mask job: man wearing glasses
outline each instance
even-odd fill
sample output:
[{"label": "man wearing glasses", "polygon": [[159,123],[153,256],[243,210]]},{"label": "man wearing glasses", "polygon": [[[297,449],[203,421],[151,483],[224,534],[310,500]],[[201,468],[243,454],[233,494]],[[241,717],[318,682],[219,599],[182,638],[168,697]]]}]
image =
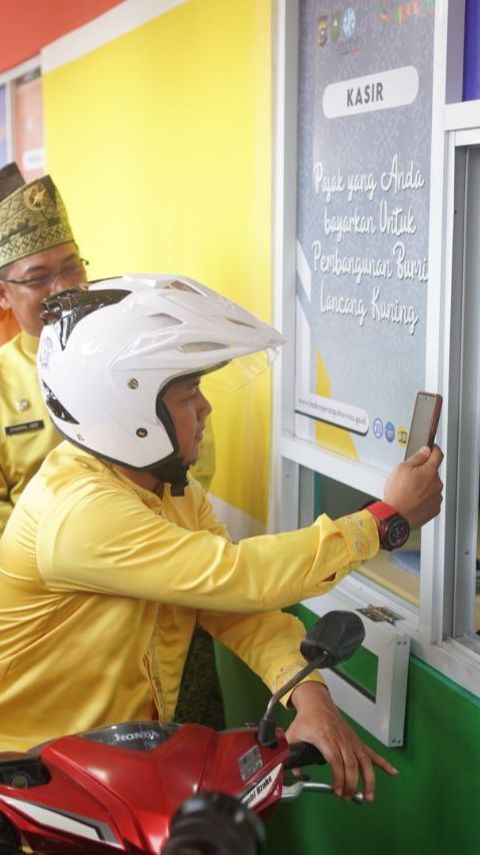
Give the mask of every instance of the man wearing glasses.
[{"label": "man wearing glasses", "polygon": [[46,414],[36,376],[35,359],[42,324],[40,318],[41,301],[52,294],[86,281],[85,261],[81,257],[70,226],[65,206],[50,176],[46,176],[26,184],[15,164],[10,164],[0,171],[0,309],[11,310],[22,331],[0,349],[0,534],[2,533],[12,510],[21,493],[48,453],[61,440]]}]

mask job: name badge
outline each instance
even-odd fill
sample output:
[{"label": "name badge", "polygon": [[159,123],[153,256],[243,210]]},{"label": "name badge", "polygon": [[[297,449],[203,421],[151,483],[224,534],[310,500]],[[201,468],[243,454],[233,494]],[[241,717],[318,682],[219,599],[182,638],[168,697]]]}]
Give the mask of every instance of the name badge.
[{"label": "name badge", "polygon": [[9,436],[29,432],[37,431],[44,428],[44,421],[40,419],[22,423],[21,423],[5,427],[5,433]]}]

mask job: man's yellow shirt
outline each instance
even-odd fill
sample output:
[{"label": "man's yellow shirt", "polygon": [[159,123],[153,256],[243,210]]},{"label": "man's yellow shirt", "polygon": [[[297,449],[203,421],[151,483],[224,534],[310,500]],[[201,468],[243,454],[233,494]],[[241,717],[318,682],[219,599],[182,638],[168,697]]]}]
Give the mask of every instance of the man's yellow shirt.
[{"label": "man's yellow shirt", "polygon": [[378,551],[377,525],[367,510],[335,522],[322,515],[313,526],[290,533],[253,537],[233,544],[217,519],[201,486],[192,478],[183,497],[172,497],[167,484],[162,498],[136,485],[113,467],[64,441],[52,451],[25,489],[11,515],[0,544],[0,749],[22,750],[56,736],[121,721],[151,718],[153,695],[161,722],[173,717],[185,658],[196,621],[242,658],[274,691],[304,664],[298,650],[305,629],[299,621],[277,609],[327,591],[358,562],[372,557]]}]

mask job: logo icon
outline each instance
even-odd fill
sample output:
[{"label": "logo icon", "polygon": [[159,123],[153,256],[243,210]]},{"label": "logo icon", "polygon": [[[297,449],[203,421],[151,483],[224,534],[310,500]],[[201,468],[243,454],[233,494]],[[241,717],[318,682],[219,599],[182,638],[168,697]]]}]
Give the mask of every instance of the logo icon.
[{"label": "logo icon", "polygon": [[332,42],[335,43],[338,41],[340,34],[340,13],[339,11],[332,13],[331,20],[330,29]]},{"label": "logo icon", "polygon": [[394,425],[390,422],[385,423],[385,437],[389,443],[392,443],[395,439],[395,429]]},{"label": "logo icon", "polygon": [[403,446],[406,445],[408,437],[408,430],[404,427],[399,427],[397,430],[397,440],[399,444]]},{"label": "logo icon", "polygon": [[40,211],[45,209],[48,204],[48,197],[46,189],[40,182],[38,182],[27,189],[23,194],[24,205],[30,210],[35,211]]},{"label": "logo icon", "polygon": [[348,7],[345,11],[343,15],[343,19],[342,24],[343,32],[346,39],[350,39],[353,35],[355,31],[356,25],[356,15],[354,10],[352,7]]},{"label": "logo icon", "polygon": [[319,47],[323,47],[327,43],[328,35],[328,15],[322,15],[318,20],[318,33],[317,31],[318,45]]},{"label": "logo icon", "polygon": [[50,338],[45,338],[42,344],[42,347],[39,355],[39,359],[41,366],[45,369],[49,368],[50,359],[52,355],[54,348],[53,343]]},{"label": "logo icon", "polygon": [[377,417],[374,419],[372,427],[373,433],[376,439],[381,439],[383,435],[384,428],[383,423],[381,419]]}]

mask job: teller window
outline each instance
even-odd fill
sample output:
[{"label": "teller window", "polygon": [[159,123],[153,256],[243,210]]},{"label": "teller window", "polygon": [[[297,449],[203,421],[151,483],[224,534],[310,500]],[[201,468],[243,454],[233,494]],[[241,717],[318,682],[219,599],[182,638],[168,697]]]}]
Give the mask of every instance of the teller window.
[{"label": "teller window", "polygon": [[[367,580],[375,586],[379,586],[393,596],[415,607],[419,606],[420,582],[421,530],[413,530],[405,546],[391,552],[381,550],[375,558],[362,564],[356,571],[362,579]],[[332,520],[357,511],[374,497],[325,476],[317,476],[315,487],[315,504],[317,513],[326,513]]]}]

